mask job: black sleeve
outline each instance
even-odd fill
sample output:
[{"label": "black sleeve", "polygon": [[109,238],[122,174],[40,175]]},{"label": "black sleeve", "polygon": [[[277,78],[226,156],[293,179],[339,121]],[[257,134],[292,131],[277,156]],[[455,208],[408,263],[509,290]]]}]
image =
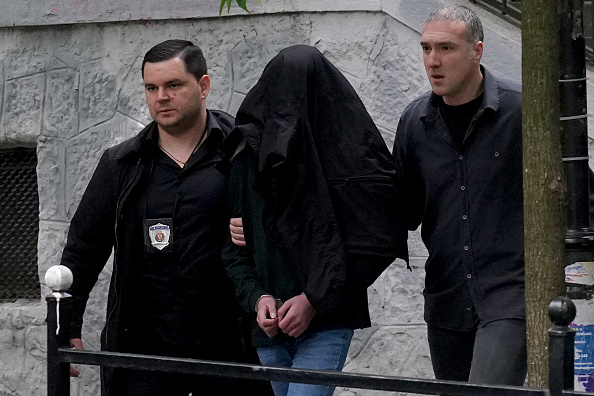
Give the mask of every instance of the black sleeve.
[{"label": "black sleeve", "polygon": [[90,293],[96,282],[99,275],[111,253],[114,241],[115,215],[115,201],[114,192],[116,184],[112,161],[106,151],[102,157],[87,187],[79,205],[71,221],[66,245],[61,258],[61,264],[70,268],[73,274],[73,283],[68,292],[74,297],[70,314],[69,338],[80,338],[84,311]]},{"label": "black sleeve", "polygon": [[398,196],[398,204],[401,216],[406,219],[407,226],[409,230],[416,230],[421,223],[423,215],[425,201],[421,175],[415,171],[415,167],[411,165],[409,148],[407,144],[408,127],[404,114],[399,121],[395,138],[393,150],[393,155],[396,162],[396,188]]},{"label": "black sleeve", "polygon": [[[232,242],[229,235],[227,241],[223,249],[222,258],[227,272],[234,285],[238,299],[242,307],[248,312],[255,312],[255,304],[258,298],[264,294],[267,294],[257,277],[252,251],[249,247],[239,247]],[[247,161],[251,158],[248,154],[246,149],[235,156],[232,164],[229,182],[229,203],[232,217],[241,217],[244,215],[251,215],[251,213],[245,213],[242,208],[243,204],[247,198],[244,194],[254,194],[249,187],[249,170]],[[249,240],[249,223],[244,217],[244,232]]]}]

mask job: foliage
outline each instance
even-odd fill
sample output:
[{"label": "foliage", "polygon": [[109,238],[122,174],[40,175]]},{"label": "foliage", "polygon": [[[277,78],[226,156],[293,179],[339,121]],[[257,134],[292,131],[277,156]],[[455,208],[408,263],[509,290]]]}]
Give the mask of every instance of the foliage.
[{"label": "foliage", "polygon": [[[221,0],[219,14],[221,14],[223,10],[224,7],[227,6],[227,10],[229,13],[233,0]],[[247,0],[236,0],[237,4],[243,9],[247,12],[250,12],[247,7]],[[260,2],[260,0],[257,1]]]}]

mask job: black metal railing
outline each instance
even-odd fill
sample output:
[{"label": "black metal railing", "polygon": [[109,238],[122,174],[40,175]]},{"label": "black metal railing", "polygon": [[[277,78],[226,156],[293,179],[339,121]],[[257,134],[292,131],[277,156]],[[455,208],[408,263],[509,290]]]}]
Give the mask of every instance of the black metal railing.
[{"label": "black metal railing", "polygon": [[230,378],[283,381],[385,391],[394,391],[421,394],[446,394],[454,396],[480,395],[537,396],[586,395],[586,393],[573,391],[574,371],[573,363],[574,353],[574,331],[567,326],[575,318],[575,306],[570,299],[563,297],[554,300],[549,307],[549,314],[555,326],[549,330],[549,372],[550,380],[548,389],[539,389],[511,386],[478,385],[461,382],[407,378],[394,376],[374,375],[317,370],[307,370],[180,358],[110,352],[86,351],[69,349],[63,326],[59,328],[59,323],[67,323],[68,319],[60,316],[60,307],[69,303],[70,296],[61,292],[54,292],[47,297],[47,329],[48,333],[47,348],[47,396],[70,396],[69,364],[93,365],[106,367],[136,369],[184,374],[194,374]]},{"label": "black metal railing", "polygon": [[[502,17],[517,26],[521,27],[522,12],[521,0],[469,0],[472,4],[477,4]],[[583,23],[586,52],[586,57],[590,62],[594,62],[594,27],[593,23],[594,19],[594,8],[591,0],[586,0],[583,4]]]},{"label": "black metal railing", "polygon": [[521,26],[521,0],[469,0],[471,3],[480,5],[492,12],[503,17],[505,19],[509,21],[517,26]]}]

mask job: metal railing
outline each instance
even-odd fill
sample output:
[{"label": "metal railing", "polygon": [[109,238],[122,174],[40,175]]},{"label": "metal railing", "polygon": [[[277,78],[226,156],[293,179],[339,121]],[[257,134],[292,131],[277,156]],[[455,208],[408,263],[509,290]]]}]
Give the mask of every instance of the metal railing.
[{"label": "metal railing", "polygon": [[406,392],[420,394],[446,394],[454,396],[489,395],[524,396],[530,395],[535,396],[587,395],[587,393],[573,391],[574,371],[574,331],[567,326],[575,316],[575,306],[570,299],[563,297],[554,300],[549,307],[549,315],[555,324],[549,331],[549,389],[539,389],[511,386],[480,385],[461,382],[408,378],[394,376],[374,375],[318,370],[307,370],[202,360],[112,352],[84,351],[69,348],[65,328],[68,318],[63,317],[66,310],[60,309],[72,299],[64,292],[54,292],[47,297],[47,396],[70,396],[69,364],[93,365],[107,367],[131,369],[232,378],[294,382],[374,390]]},{"label": "metal railing", "polygon": [[471,3],[480,5],[492,12],[503,17],[505,19],[517,26],[521,26],[521,1],[517,0],[469,0]]},{"label": "metal railing", "polygon": [[[479,5],[517,26],[521,28],[522,12],[521,0],[469,0],[471,3]],[[594,62],[594,27],[593,23],[594,19],[594,9],[592,0],[585,0],[583,3],[583,9],[584,13],[583,17],[585,45],[586,47],[586,57],[589,62]]]}]

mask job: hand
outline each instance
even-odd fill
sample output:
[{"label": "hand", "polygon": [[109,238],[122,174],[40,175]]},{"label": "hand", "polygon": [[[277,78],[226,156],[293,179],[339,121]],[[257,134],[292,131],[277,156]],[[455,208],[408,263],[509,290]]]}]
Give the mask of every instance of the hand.
[{"label": "hand", "polygon": [[235,245],[242,247],[246,246],[243,229],[243,225],[242,218],[231,218],[229,227],[232,241]]},{"label": "hand", "polygon": [[303,293],[286,301],[278,311],[279,321],[280,319],[278,326],[280,330],[292,337],[299,337],[308,327],[316,312],[304,293]]},{"label": "hand", "polygon": [[274,337],[278,332],[278,319],[277,315],[276,302],[275,298],[270,296],[265,296],[260,299],[257,306],[257,322],[260,328],[270,337]]},{"label": "hand", "polygon": [[[70,339],[70,346],[75,349],[80,350],[84,350],[82,342],[83,341],[79,338],[72,338],[74,339]],[[70,365],[70,376],[73,377],[79,377],[80,373],[73,365]]]}]

